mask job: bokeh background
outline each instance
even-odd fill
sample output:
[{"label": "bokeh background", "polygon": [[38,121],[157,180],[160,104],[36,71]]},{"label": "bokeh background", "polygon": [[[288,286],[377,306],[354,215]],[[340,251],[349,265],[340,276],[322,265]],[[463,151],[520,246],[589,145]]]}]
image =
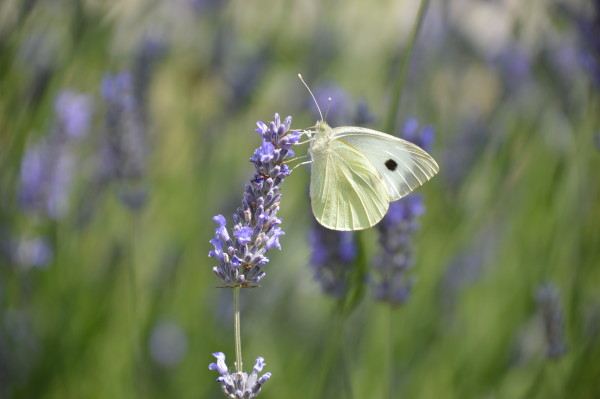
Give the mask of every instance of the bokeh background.
[{"label": "bokeh background", "polygon": [[[323,291],[323,258],[315,258],[315,234],[308,195],[309,168],[298,168],[281,186],[282,251],[272,251],[261,286],[241,292],[242,338],[245,371],[250,372],[256,356],[263,356],[272,375],[260,398],[600,398],[600,1],[447,0],[428,3],[409,63],[406,57],[421,2],[417,0],[377,1],[62,0],[5,0],[0,3],[0,397],[14,398],[222,398],[216,372],[208,369],[212,352],[225,352],[229,367],[234,366],[232,291],[222,288],[211,270],[217,261],[207,257],[218,213],[230,219],[254,170],[248,159],[260,144],[255,122],[272,120],[274,113],[293,116],[293,128],[309,128],[317,118],[312,100],[295,75],[302,73],[324,109],[330,96],[330,124],[358,124],[400,135],[417,126],[435,137],[430,150],[440,166],[440,173],[418,191],[421,206],[408,222],[403,293],[394,305],[373,298],[374,264],[381,251],[377,227],[353,236],[354,254],[337,267],[342,289]],[[404,65],[409,65],[399,107],[392,107]]]}]

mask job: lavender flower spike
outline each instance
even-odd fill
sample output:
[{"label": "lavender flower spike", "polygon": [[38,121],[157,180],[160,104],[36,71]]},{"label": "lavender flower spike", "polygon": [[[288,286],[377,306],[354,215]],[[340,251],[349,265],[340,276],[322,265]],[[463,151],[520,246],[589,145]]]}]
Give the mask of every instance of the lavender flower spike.
[{"label": "lavender flower spike", "polygon": [[347,231],[336,231],[328,229],[324,227],[314,220],[313,224],[313,228],[310,233],[309,240],[312,248],[311,265],[314,277],[320,285],[324,293],[339,299],[343,298],[346,294],[348,290],[348,277],[352,270],[352,266],[357,254],[357,250],[353,232]]},{"label": "lavender flower spike", "polygon": [[57,96],[54,105],[54,119],[53,126],[49,133],[41,140],[28,147],[21,162],[20,180],[21,182],[19,196],[21,204],[26,211],[44,215],[56,220],[63,218],[68,212],[72,184],[75,176],[77,159],[75,155],[76,146],[89,131],[93,109],[91,99],[88,95],[69,90],[63,90]]},{"label": "lavender flower spike", "polygon": [[[421,195],[412,193],[396,202],[391,203],[388,212],[384,218],[377,226],[379,233],[379,241],[381,248],[381,252],[373,261],[375,273],[373,280],[374,297],[378,300],[388,302],[393,305],[398,305],[403,303],[409,298],[414,281],[405,274],[412,267],[414,260],[414,251],[412,243],[412,235],[418,228],[417,218],[425,211]],[[403,137],[429,152],[434,138],[434,130],[429,127],[420,128],[418,120],[411,118],[406,121],[403,130]]]},{"label": "lavender flower spike", "polygon": [[253,372],[249,375],[243,372],[230,373],[225,362],[225,355],[220,352],[212,354],[218,361],[209,365],[209,370],[217,370],[221,375],[217,380],[221,385],[222,390],[227,397],[233,399],[249,399],[256,398],[260,392],[263,384],[271,377],[271,373],[267,372],[259,378],[257,374],[261,372],[265,365],[263,357],[257,357]]},{"label": "lavender flower spike", "polygon": [[536,293],[536,300],[538,304],[538,308],[542,315],[546,337],[547,351],[548,358],[557,359],[563,356],[567,350],[567,346],[565,342],[564,321],[563,309],[561,303],[560,294],[557,287],[551,283],[546,283],[539,286]]},{"label": "lavender flower spike", "polygon": [[279,115],[275,113],[274,120],[268,126],[262,122],[258,122],[256,132],[261,135],[262,143],[250,159],[256,169],[254,176],[246,186],[242,203],[233,216],[234,224],[230,234],[226,226],[226,219],[221,214],[213,218],[218,226],[215,231],[215,238],[210,241],[214,248],[208,255],[219,260],[219,266],[213,268],[214,273],[227,287],[247,287],[257,283],[264,277],[265,273],[262,268],[270,260],[265,256],[266,252],[274,248],[280,249],[279,238],[284,233],[280,226],[282,220],[276,217],[281,197],[279,191],[281,184],[291,171],[283,161],[294,154],[291,147],[297,143],[301,134],[296,131],[289,132],[292,117],[288,117],[281,123]]}]

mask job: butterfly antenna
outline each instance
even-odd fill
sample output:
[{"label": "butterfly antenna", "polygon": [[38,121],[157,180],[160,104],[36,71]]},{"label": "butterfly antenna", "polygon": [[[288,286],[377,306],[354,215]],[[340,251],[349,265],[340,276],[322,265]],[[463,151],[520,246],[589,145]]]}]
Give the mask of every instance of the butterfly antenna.
[{"label": "butterfly antenna", "polygon": [[327,118],[329,110],[330,110],[330,107],[332,102],[332,98],[330,97],[328,97],[328,102],[325,115],[325,119]]},{"label": "butterfly antenna", "polygon": [[314,95],[308,86],[303,79],[300,73],[298,76],[309,92],[314,101],[316,105],[322,121],[324,121],[323,115]]}]

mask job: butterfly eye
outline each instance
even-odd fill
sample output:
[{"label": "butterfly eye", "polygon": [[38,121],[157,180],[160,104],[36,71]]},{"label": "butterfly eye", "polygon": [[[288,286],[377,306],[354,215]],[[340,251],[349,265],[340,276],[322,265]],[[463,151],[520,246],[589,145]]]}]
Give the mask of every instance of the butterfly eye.
[{"label": "butterfly eye", "polygon": [[386,166],[388,170],[393,171],[395,171],[398,165],[393,159],[390,159],[385,162],[385,166]]}]

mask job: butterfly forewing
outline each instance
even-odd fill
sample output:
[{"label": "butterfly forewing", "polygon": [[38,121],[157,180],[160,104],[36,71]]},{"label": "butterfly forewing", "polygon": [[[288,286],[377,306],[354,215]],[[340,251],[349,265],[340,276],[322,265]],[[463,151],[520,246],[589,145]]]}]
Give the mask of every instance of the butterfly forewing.
[{"label": "butterfly forewing", "polygon": [[365,229],[374,225],[382,219],[389,207],[388,192],[380,174],[369,159],[354,147],[341,140],[333,140],[328,145],[328,150],[311,153],[313,161],[311,176],[310,194],[313,212],[319,223],[328,228],[336,230],[356,230]]},{"label": "butterfly forewing", "polygon": [[333,129],[333,143],[342,142],[353,148],[356,152],[363,155],[376,170],[385,183],[389,201],[394,201],[406,195],[424,183],[436,174],[439,168],[434,159],[422,149],[411,143],[388,134],[369,129],[358,127],[339,127]]}]

